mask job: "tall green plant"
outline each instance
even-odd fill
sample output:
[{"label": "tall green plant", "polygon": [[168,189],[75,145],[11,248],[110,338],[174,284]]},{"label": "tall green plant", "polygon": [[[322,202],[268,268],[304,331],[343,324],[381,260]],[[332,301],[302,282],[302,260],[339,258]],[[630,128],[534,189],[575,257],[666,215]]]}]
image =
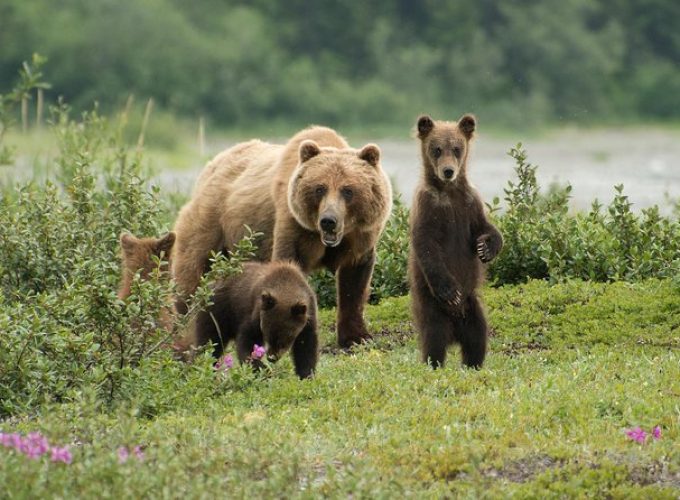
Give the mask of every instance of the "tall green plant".
[{"label": "tall green plant", "polygon": [[45,89],[50,88],[49,84],[43,81],[42,66],[46,63],[47,59],[37,54],[33,54],[31,62],[23,62],[22,66],[19,72],[19,81],[16,83],[11,91],[5,94],[0,94],[0,166],[12,164],[14,156],[14,148],[4,144],[5,134],[16,123],[16,109],[22,102],[31,99],[32,92],[37,89]]}]

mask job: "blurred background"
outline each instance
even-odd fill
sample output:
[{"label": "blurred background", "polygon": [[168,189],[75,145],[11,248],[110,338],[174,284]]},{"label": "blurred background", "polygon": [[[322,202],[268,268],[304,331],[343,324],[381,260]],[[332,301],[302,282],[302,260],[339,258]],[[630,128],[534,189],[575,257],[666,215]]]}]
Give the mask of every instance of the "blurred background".
[{"label": "blurred background", "polygon": [[51,86],[44,94],[47,103],[61,96],[77,110],[91,109],[95,101],[104,113],[117,113],[133,98],[136,121],[141,122],[147,100],[153,98],[153,111],[148,122],[147,147],[158,149],[163,182],[185,183],[211,154],[236,141],[253,135],[280,141],[311,122],[336,127],[355,144],[380,140],[385,154],[384,164],[408,200],[419,169],[418,150],[409,133],[419,113],[454,120],[466,111],[479,117],[480,135],[475,152],[474,179],[486,196],[501,193],[504,182],[511,176],[513,162],[504,152],[522,140],[544,184],[572,182],[575,206],[587,205],[594,196],[608,197],[615,182],[623,182],[634,201],[642,207],[680,194],[680,2],[669,0],[551,0],[547,1],[373,0],[356,1],[192,0],[0,0],[0,93],[11,88],[17,77],[17,69],[36,52],[48,57],[42,73]]}]

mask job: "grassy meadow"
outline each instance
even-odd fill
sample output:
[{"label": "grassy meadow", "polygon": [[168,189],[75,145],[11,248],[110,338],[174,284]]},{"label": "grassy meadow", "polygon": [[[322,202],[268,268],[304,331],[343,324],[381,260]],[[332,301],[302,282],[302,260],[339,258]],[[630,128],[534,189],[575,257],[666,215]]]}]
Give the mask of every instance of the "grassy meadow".
[{"label": "grassy meadow", "polygon": [[[139,397],[113,408],[101,404],[90,390],[84,390],[67,403],[45,405],[30,413],[3,420],[2,432],[41,432],[54,442],[70,444],[74,460],[68,465],[43,459],[31,460],[12,450],[0,448],[0,478],[6,498],[51,497],[133,498],[146,496],[175,498],[246,497],[312,498],[327,497],[384,498],[402,497],[539,498],[583,496],[618,498],[677,498],[680,488],[679,418],[680,372],[680,292],[667,281],[651,280],[635,284],[597,284],[575,281],[553,286],[541,281],[483,291],[493,332],[487,364],[481,371],[462,369],[454,349],[444,370],[433,371],[419,362],[416,342],[409,318],[407,297],[387,299],[377,306],[369,306],[366,315],[375,340],[346,353],[335,347],[332,310],[322,311],[323,350],[316,378],[299,382],[288,358],[257,377],[241,366],[220,374],[207,358],[188,368],[164,355],[144,361],[131,383],[138,386]],[[637,443],[625,434],[637,425],[649,431],[659,425],[662,436]],[[121,464],[117,449],[142,446],[143,460],[132,456]]]},{"label": "grassy meadow", "polygon": [[[194,155],[191,146],[139,145],[139,130],[123,115],[108,118],[91,111],[77,117],[65,106],[54,109],[51,127],[31,137],[0,136],[0,146],[14,145],[7,172],[24,172],[0,180],[0,497],[5,498],[348,498],[566,498],[678,498],[680,491],[680,231],[677,209],[668,217],[653,209],[634,212],[621,189],[610,205],[579,214],[568,210],[569,188],[540,192],[533,167],[520,146],[511,150],[517,173],[506,188],[503,207],[491,202],[492,216],[506,238],[506,248],[489,270],[489,281],[482,291],[491,328],[489,354],[483,370],[462,369],[456,348],[443,369],[434,371],[420,362],[405,280],[408,207],[398,203],[381,241],[366,316],[374,340],[345,352],[336,347],[332,288],[327,276],[312,277],[320,300],[322,349],[316,377],[299,381],[288,358],[255,374],[248,365],[217,369],[207,352],[190,364],[177,362],[167,346],[173,334],[159,327],[157,317],[173,288],[159,271],[148,282],[135,281],[131,297],[123,301],[115,296],[120,272],[118,234],[159,235],[168,230],[186,193],[167,192],[150,181],[153,172],[165,168],[162,154]],[[207,279],[197,294],[210,291]]]}]

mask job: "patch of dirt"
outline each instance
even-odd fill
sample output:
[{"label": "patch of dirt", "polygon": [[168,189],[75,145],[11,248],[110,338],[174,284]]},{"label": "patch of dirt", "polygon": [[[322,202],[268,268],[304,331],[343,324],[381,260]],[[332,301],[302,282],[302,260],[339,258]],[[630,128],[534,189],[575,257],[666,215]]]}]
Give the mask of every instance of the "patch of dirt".
[{"label": "patch of dirt", "polygon": [[564,462],[553,458],[547,455],[533,455],[522,459],[514,461],[507,464],[501,469],[497,469],[493,468],[482,471],[482,474],[486,477],[496,479],[502,479],[517,483],[522,483],[531,479],[536,475],[541,473],[547,470],[561,467]]},{"label": "patch of dirt", "polygon": [[643,466],[632,466],[629,470],[629,478],[631,482],[641,485],[654,485],[666,487],[672,487],[680,489],[680,472],[670,472],[666,463],[654,462]]},{"label": "patch of dirt", "polygon": [[549,347],[538,342],[511,342],[503,345],[497,352],[510,356],[518,356],[524,352],[531,351],[540,351],[549,350]]},{"label": "patch of dirt", "polygon": [[[376,349],[384,351],[390,351],[397,347],[402,346],[412,339],[415,334],[410,323],[402,323],[396,327],[389,329],[384,327],[377,331],[371,331],[372,338],[357,347],[361,349],[369,346]],[[347,348],[343,348],[337,345],[335,338],[330,344],[323,345],[320,350],[321,354],[339,355],[351,353],[357,346]],[[332,332],[336,332],[334,323],[328,328]]]},{"label": "patch of dirt", "polygon": [[[566,465],[567,461],[553,458],[547,455],[540,454],[531,456],[505,464],[501,469],[491,468],[481,471],[483,476],[492,479],[506,480],[515,483],[523,483],[531,480],[537,475],[551,469],[559,469]],[[650,485],[676,488],[680,490],[680,471],[670,472],[667,463],[657,461],[644,465],[632,464],[620,456],[608,456],[609,459],[620,465],[626,466],[628,470],[628,480],[634,484],[644,486]],[[583,468],[597,469],[601,465],[588,461],[581,464]],[[579,464],[580,459],[574,459],[568,463]]]}]

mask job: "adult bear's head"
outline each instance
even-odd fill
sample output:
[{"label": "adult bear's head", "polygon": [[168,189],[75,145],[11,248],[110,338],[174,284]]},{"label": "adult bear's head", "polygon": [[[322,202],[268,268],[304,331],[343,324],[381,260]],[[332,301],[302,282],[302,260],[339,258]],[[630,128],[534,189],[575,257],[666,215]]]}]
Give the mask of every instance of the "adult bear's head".
[{"label": "adult bear's head", "polygon": [[326,247],[334,247],[339,245],[344,237],[356,230],[365,231],[372,231],[376,226],[382,229],[391,209],[391,187],[380,165],[380,150],[376,144],[368,144],[359,150],[349,148],[343,149],[321,147],[313,140],[304,140],[299,147],[299,163],[291,178],[288,187],[288,205],[297,222],[306,229],[319,233],[321,241]]}]

